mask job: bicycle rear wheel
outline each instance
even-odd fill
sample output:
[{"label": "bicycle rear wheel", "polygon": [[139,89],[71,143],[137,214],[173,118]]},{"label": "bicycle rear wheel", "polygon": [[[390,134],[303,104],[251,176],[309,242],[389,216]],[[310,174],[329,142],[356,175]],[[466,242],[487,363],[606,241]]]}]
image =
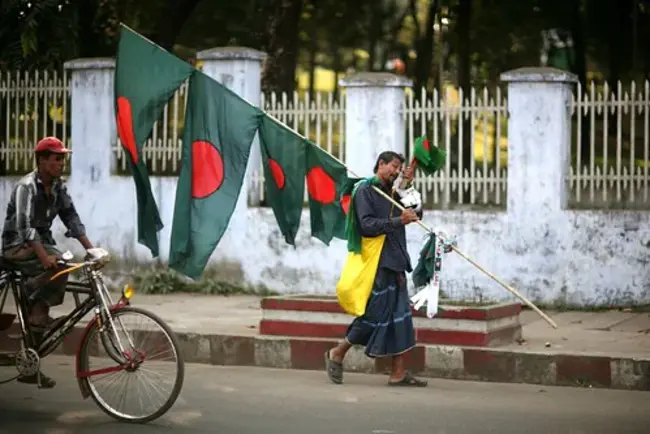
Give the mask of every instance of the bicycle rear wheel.
[{"label": "bicycle rear wheel", "polygon": [[[104,322],[104,331],[100,332],[98,324],[94,322],[81,345],[79,367],[82,374],[81,381],[85,383],[93,400],[108,415],[120,421],[136,423],[146,423],[154,420],[165,414],[173,405],[181,391],[184,379],[184,365],[177,340],[169,326],[153,313],[134,307],[128,306],[113,312],[112,317],[119,340],[117,340],[109,322]],[[129,325],[133,320],[147,321],[149,327],[138,326],[134,327]],[[115,361],[116,355],[127,355],[121,365]],[[111,399],[109,389],[118,389],[117,399]],[[155,361],[167,355],[174,359]],[[148,388],[143,397],[138,393]],[[165,382],[171,383],[165,392]],[[162,367],[162,373],[154,371]],[[160,395],[158,399],[152,395]],[[128,363],[129,357],[133,363]]]}]

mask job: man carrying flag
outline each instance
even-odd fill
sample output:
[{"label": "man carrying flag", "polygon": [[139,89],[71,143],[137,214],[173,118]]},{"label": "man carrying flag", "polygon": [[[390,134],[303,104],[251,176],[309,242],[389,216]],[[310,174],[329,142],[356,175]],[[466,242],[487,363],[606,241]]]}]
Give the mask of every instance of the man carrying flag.
[{"label": "man carrying flag", "polygon": [[[415,346],[415,335],[405,273],[413,271],[406,245],[405,226],[421,219],[422,212],[407,208],[403,212],[372,187],[376,186],[398,201],[393,185],[401,171],[405,158],[391,150],[380,153],[374,168],[374,176],[360,181],[354,186],[347,216],[346,233],[348,241],[348,251],[360,253],[363,239],[383,238],[373,283],[363,314],[357,317],[350,325],[342,343],[325,353],[327,374],[332,382],[340,385],[343,380],[343,359],[352,345],[364,345],[366,355],[372,358],[383,357],[392,357],[392,367],[388,385],[394,386],[426,386],[427,382],[414,378],[405,368],[405,354]],[[408,183],[413,179],[414,167],[410,166],[404,172],[403,177]]]}]

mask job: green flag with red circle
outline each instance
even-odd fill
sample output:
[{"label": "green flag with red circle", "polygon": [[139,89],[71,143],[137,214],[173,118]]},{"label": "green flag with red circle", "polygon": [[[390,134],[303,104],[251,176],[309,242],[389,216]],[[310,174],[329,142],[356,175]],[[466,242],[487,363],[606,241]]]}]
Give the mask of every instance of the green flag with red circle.
[{"label": "green flag with red circle", "polygon": [[438,147],[431,144],[425,136],[420,136],[415,139],[414,148],[414,158],[416,161],[416,167],[427,175],[433,175],[445,165],[447,154],[446,152]]},{"label": "green flag with red circle", "polygon": [[144,144],[151,134],[154,123],[160,118],[165,105],[194,69],[191,65],[176,57],[126,27],[122,25],[120,29],[120,37],[116,59],[116,65],[114,89],[114,98],[117,130],[129,164],[136,188],[137,212],[138,242],[148,247],[155,258],[159,255],[158,232],[164,227],[151,188],[148,171],[142,153]]},{"label": "green flag with red circle", "polygon": [[346,166],[315,144],[308,142],[307,151],[307,173],[306,177],[309,201],[311,232],[312,236],[329,245],[333,238],[345,239],[345,213],[341,203],[343,191],[348,179]]},{"label": "green flag with red circle", "polygon": [[190,78],[183,141],[181,170],[178,180],[170,246],[169,266],[191,278],[199,279],[210,257],[226,230],[236,206],[244,179],[253,139],[263,117],[263,112],[249,104],[233,92],[200,71],[195,71]]},{"label": "green flag with red circle", "polygon": [[265,177],[265,197],[274,214],[277,223],[284,238],[287,243],[295,246],[295,239],[300,226],[303,204],[306,170],[306,155],[308,143],[294,132],[283,126],[268,116],[263,117],[259,131],[260,146]]}]

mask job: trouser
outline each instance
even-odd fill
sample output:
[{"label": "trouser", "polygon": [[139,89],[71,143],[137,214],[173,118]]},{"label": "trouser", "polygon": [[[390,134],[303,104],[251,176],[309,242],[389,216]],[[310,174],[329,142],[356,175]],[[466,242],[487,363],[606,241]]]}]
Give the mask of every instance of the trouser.
[{"label": "trouser", "polygon": [[[53,267],[49,269],[45,269],[40,260],[31,246],[18,246],[9,249],[3,253],[3,257],[7,260],[12,262],[16,266],[26,279],[25,289],[26,295],[30,308],[37,302],[41,302],[50,307],[59,305],[63,303],[68,276],[67,274],[63,275],[52,281],[49,279],[62,269],[57,267]],[[48,255],[52,255],[61,256],[61,252],[53,246],[48,244],[42,244]]]}]

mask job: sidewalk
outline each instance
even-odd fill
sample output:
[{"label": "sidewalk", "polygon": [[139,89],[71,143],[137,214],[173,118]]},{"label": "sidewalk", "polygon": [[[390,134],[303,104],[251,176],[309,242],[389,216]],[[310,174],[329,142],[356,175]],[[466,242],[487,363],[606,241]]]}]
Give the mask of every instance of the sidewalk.
[{"label": "sidewalk", "polygon": [[[520,318],[523,328],[523,342],[492,348],[449,347],[430,345],[419,346],[410,353],[408,362],[411,369],[425,376],[474,380],[641,390],[650,390],[650,313],[606,312],[546,312],[559,326],[555,331],[534,312],[527,310],[521,313]],[[259,298],[247,296],[224,297],[186,294],[153,296],[136,293],[132,301],[133,305],[151,310],[167,322],[177,332],[187,362],[303,369],[324,369],[324,351],[335,344],[337,340],[323,339],[261,336],[258,332],[258,325],[262,315]],[[375,363],[363,355],[362,349],[353,349],[346,360],[346,371],[383,373],[386,367],[380,362]],[[74,333],[63,343],[61,351],[73,355],[80,333]],[[65,305],[56,309],[54,314],[65,314],[72,308],[74,302],[71,296],[67,296]]]}]

